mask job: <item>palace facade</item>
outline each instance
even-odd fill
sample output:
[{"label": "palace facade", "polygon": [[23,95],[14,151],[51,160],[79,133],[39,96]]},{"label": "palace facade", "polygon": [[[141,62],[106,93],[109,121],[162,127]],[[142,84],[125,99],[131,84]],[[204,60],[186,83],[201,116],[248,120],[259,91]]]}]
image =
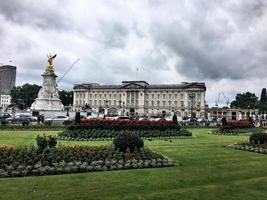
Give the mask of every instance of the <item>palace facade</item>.
[{"label": "palace facade", "polygon": [[122,81],[122,85],[101,85],[96,83],[84,84],[78,84],[74,85],[74,94],[73,109],[77,111],[81,110],[85,105],[89,105],[92,109],[93,112],[100,113],[104,113],[107,115],[123,115],[138,114],[140,116],[162,116],[162,114],[171,115],[176,114],[181,117],[190,117],[191,115],[194,117],[204,117],[205,113],[205,92],[206,90],[205,83],[195,82],[187,83],[189,82],[183,82],[180,84],[150,84],[144,81]]}]

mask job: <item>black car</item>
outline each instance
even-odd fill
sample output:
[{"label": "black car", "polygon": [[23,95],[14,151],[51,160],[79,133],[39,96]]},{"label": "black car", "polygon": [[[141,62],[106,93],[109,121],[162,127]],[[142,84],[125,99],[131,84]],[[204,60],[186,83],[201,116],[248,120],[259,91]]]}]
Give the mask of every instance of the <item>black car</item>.
[{"label": "black car", "polygon": [[6,121],[10,122],[8,123],[17,124],[29,124],[29,123],[34,121],[33,117],[31,115],[27,115],[22,114],[18,115],[17,115],[14,117],[7,118]]},{"label": "black car", "polygon": [[0,121],[5,120],[8,118],[9,118],[12,116],[8,113],[0,113]]}]

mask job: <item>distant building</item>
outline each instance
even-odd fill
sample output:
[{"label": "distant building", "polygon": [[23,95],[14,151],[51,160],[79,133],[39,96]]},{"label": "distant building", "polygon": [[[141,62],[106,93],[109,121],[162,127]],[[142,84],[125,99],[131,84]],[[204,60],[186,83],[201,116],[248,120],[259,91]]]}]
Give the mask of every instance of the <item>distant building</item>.
[{"label": "distant building", "polygon": [[209,119],[219,119],[223,117],[224,117],[228,120],[249,120],[250,116],[253,120],[257,119],[259,114],[259,110],[257,109],[248,109],[230,108],[226,108],[228,107],[221,108],[214,107],[207,109]]},{"label": "distant building", "polygon": [[2,95],[1,93],[0,98],[0,107],[5,108],[11,104],[11,96],[9,95]]},{"label": "distant building", "polygon": [[92,109],[93,112],[100,113],[104,113],[107,115],[129,115],[132,113],[138,113],[139,116],[162,116],[163,114],[170,115],[176,114],[181,117],[205,117],[205,92],[206,90],[205,83],[193,82],[190,83],[184,82],[180,84],[150,84],[144,81],[122,81],[122,85],[102,85],[95,83],[74,85],[74,100],[73,102],[74,110],[81,110],[85,105],[89,105]]},{"label": "distant building", "polygon": [[15,87],[16,79],[16,66],[7,65],[3,65],[1,66],[0,67],[0,107],[5,108],[9,105],[11,104],[11,98],[10,94],[11,90]]},{"label": "distant building", "polygon": [[4,66],[0,66],[0,94],[2,94],[6,95],[10,94],[10,91],[15,87],[16,79],[16,66],[6,65],[2,65]]}]

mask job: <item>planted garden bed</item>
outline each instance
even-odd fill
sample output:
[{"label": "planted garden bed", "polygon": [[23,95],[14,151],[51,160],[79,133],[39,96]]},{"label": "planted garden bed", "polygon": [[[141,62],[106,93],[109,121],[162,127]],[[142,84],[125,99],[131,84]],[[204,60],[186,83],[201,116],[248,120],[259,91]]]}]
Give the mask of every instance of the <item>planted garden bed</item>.
[{"label": "planted garden bed", "polygon": [[58,134],[58,139],[65,140],[77,140],[81,141],[94,140],[111,140],[115,137],[122,132],[126,131],[130,132],[134,132],[140,137],[144,139],[160,139],[171,138],[169,139],[179,138],[192,137],[192,133],[184,129],[181,130],[178,124],[168,121],[144,121],[132,120],[128,121],[118,120],[86,120],[82,120],[80,125],[71,125],[66,127],[63,131]]},{"label": "planted garden bed", "polygon": [[[73,140],[82,141],[101,140],[111,140],[115,137],[122,132],[124,132],[124,130],[118,130],[96,129],[91,129],[84,127],[85,128],[78,127],[80,128],[71,130],[67,129],[62,132],[58,133],[58,139],[63,140]],[[144,139],[165,139],[167,138],[171,139],[178,138],[189,138],[193,137],[191,132],[184,129],[178,130],[174,130],[170,129],[168,130],[163,130],[165,131],[159,130],[126,130],[129,132],[134,132],[139,136]]]},{"label": "planted garden bed", "polygon": [[267,154],[267,144],[252,144],[248,142],[243,142],[245,143],[233,144],[227,146],[227,147],[240,150],[253,152],[258,153]]},{"label": "planted garden bed", "polygon": [[210,132],[211,134],[220,135],[240,135],[250,132],[258,131],[257,130],[255,127],[253,122],[249,121],[238,121],[235,120],[231,121],[227,121],[227,122],[217,129]]},{"label": "planted garden bed", "polygon": [[11,147],[0,147],[0,177],[38,176],[39,175],[61,174],[82,172],[103,171],[122,169],[135,169],[140,168],[163,167],[173,166],[173,163],[169,161],[161,155],[154,152],[144,147],[144,142],[139,136],[134,133],[130,133],[123,132],[114,139],[112,146],[73,146],[75,147],[67,146],[62,146],[56,147],[57,143],[56,137],[43,135],[36,138],[37,146],[13,148]]},{"label": "planted garden bed", "polygon": [[249,142],[245,142],[233,144],[226,146],[228,147],[241,150],[253,152],[267,154],[267,133],[263,132],[259,132],[251,134],[249,138]]},{"label": "planted garden bed", "polygon": [[161,167],[173,166],[174,164],[159,154],[153,152],[148,149],[142,149],[132,152],[128,151],[124,152],[120,152],[116,150],[111,146],[102,146],[98,147],[88,146],[77,146],[73,147],[65,146],[60,146],[62,147],[46,149],[40,153],[36,147],[25,147],[21,148],[1,147],[0,150],[0,177],[36,176],[41,175],[60,174],[84,172],[103,171],[122,169],[129,169]]}]

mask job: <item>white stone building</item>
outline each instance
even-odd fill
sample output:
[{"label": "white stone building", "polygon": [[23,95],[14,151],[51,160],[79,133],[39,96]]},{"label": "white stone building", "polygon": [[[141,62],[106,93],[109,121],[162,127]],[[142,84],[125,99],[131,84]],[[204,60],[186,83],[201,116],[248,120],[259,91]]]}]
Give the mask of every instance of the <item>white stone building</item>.
[{"label": "white stone building", "polygon": [[206,90],[205,83],[193,82],[189,83],[183,82],[180,84],[151,84],[151,85],[144,81],[122,81],[122,85],[101,85],[96,83],[84,84],[78,84],[74,85],[74,94],[73,109],[77,111],[87,104],[91,107],[93,112],[100,113],[104,113],[107,115],[129,115],[132,113],[137,114],[140,116],[161,116],[164,112],[167,115],[172,115],[176,112],[179,117],[190,117],[191,115],[195,117],[204,117],[205,113],[205,92]]},{"label": "white stone building", "polygon": [[2,94],[1,96],[0,94],[0,106],[1,108],[5,108],[9,106],[11,103],[11,96],[10,95],[6,95]]}]

